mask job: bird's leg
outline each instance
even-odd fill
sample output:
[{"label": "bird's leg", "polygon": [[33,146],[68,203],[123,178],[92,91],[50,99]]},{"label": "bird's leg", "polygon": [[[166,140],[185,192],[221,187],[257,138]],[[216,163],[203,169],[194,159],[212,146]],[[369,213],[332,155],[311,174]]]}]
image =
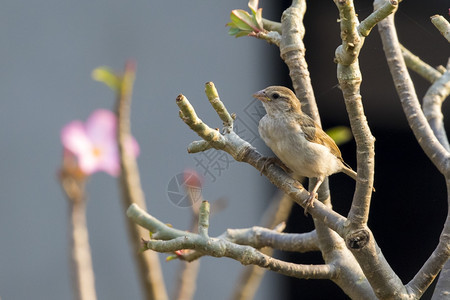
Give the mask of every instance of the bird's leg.
[{"label": "bird's leg", "polygon": [[260,175],[262,175],[263,171],[268,169],[267,168],[272,164],[276,164],[281,168],[287,173],[289,173],[292,171],[277,157],[262,157],[261,159],[265,160],[260,170]]},{"label": "bird's leg", "polygon": [[314,187],[310,192],[310,196],[309,197],[306,201],[304,210],[304,214],[307,215],[309,206],[310,207],[314,207],[314,201],[317,195],[317,192],[319,188],[323,182],[324,181],[324,177],[318,177],[316,183]]}]

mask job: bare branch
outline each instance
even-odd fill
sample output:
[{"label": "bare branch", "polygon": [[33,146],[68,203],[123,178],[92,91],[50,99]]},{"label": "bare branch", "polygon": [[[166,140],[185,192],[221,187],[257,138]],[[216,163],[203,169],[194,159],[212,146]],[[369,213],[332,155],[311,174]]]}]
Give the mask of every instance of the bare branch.
[{"label": "bare branch", "polygon": [[377,9],[364,20],[361,22],[357,29],[358,29],[359,34],[364,37],[367,37],[375,25],[387,16],[394,12],[397,9],[398,5],[398,1],[392,0],[390,1],[386,1],[382,6]]},{"label": "bare branch", "polygon": [[[428,287],[430,285],[446,263],[450,257],[450,210],[448,212],[445,224],[439,240],[439,244],[416,275],[414,277],[406,286],[407,289],[410,295],[420,298]],[[448,194],[447,200],[450,205],[450,179],[446,179],[447,190]],[[448,286],[445,288],[448,290]]]},{"label": "bare branch", "polygon": [[[360,86],[362,79],[358,61],[358,56],[364,40],[364,37],[360,35],[357,28],[358,22],[352,1],[342,1],[334,0],[339,11],[341,31],[342,44],[336,49],[337,75],[344,98],[352,130],[357,146],[357,173],[358,178],[350,212],[348,216],[350,222],[349,226],[356,228],[367,224],[372,190],[373,188],[374,164],[374,143],[375,139],[372,135],[365,116],[360,93]],[[386,10],[383,5],[383,9],[376,10],[376,16],[369,19],[371,23],[384,17],[393,11],[393,8]]]},{"label": "bare branch", "polygon": [[303,23],[303,19],[306,9],[306,0],[294,0],[291,6],[283,12],[281,20],[282,28],[282,39],[280,45],[280,55],[288,67],[295,92],[302,105],[302,111],[311,116],[320,125],[320,117],[314,95],[307,63],[305,57],[305,47],[303,41],[305,30]]},{"label": "bare branch", "polygon": [[282,32],[282,27],[280,22],[277,22],[269,20],[263,18],[263,23],[264,29],[268,30],[269,31],[273,31],[278,32],[281,36]]},{"label": "bare branch", "polygon": [[319,251],[317,237],[315,230],[307,233],[295,234],[281,233],[261,227],[255,226],[254,227],[245,229],[228,229],[226,232],[226,239],[234,243],[242,245],[248,245],[256,248],[269,247],[283,251],[302,252]]},{"label": "bare branch", "polygon": [[[130,205],[135,203],[144,208],[146,207],[145,202],[145,198],[141,186],[139,173],[136,161],[134,158],[126,153],[126,141],[131,136],[130,129],[130,108],[132,91],[135,74],[135,64],[129,62],[126,66],[118,96],[117,104],[118,126],[118,136],[121,167],[121,174],[120,179],[123,196],[123,204],[125,209]],[[168,298],[164,282],[158,257],[156,253],[141,253],[140,248],[139,238],[145,234],[144,230],[128,219],[127,225],[129,234],[133,248],[136,264],[140,273],[139,277],[145,294],[147,299],[167,300]]]},{"label": "bare branch", "polygon": [[450,42],[450,23],[443,17],[439,15],[435,15],[431,17],[431,21],[433,24],[447,40],[448,41]]},{"label": "bare branch", "polygon": [[274,44],[279,47],[280,45],[281,39],[281,35],[276,31],[271,31],[267,32],[259,32],[257,33],[253,32],[248,35],[259,39],[266,40],[268,43],[273,44]]},{"label": "bare branch", "polygon": [[436,80],[428,90],[423,100],[423,110],[424,114],[434,133],[441,144],[449,153],[450,151],[450,147],[446,132],[444,126],[442,111],[442,104],[446,98],[450,95],[450,61],[449,59],[448,69],[440,78]]},{"label": "bare branch", "polygon": [[406,286],[408,291],[411,296],[415,296],[416,298],[420,298],[441,270],[450,257],[450,219],[448,216],[446,222],[440,238],[439,244],[425,263],[419,271],[414,277]]},{"label": "bare branch", "polygon": [[421,109],[415,89],[406,67],[401,51],[400,46],[395,28],[393,15],[380,22],[378,27],[382,40],[383,46],[387,60],[394,82],[398,95],[409,124],[415,136],[423,150],[440,172],[445,175],[450,172],[448,164],[449,158],[449,154],[436,138]]},{"label": "bare branch", "polygon": [[[171,252],[184,249],[192,249],[214,257],[228,257],[238,261],[245,265],[257,265],[288,276],[299,278],[312,279],[333,279],[337,274],[334,265],[304,265],[285,262],[265,255],[252,247],[239,245],[230,242],[220,238],[211,238],[197,234],[185,232],[171,228],[164,224],[141,209],[136,204],[132,204],[127,211],[127,215],[134,221],[154,233],[152,237],[156,239],[145,241],[146,248],[160,252]],[[162,236],[166,237],[170,235],[172,238],[165,240],[156,240],[157,236]]]},{"label": "bare branch", "polygon": [[437,70],[423,61],[417,56],[412,53],[402,45],[400,45],[403,57],[408,68],[409,68],[418,74],[425,79],[432,83],[436,81],[442,74],[442,73]]}]

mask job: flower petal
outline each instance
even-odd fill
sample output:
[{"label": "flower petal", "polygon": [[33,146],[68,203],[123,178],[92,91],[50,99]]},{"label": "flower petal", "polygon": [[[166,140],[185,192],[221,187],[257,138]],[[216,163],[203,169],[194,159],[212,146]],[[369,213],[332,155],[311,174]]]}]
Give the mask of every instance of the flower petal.
[{"label": "flower petal", "polygon": [[90,150],[92,146],[90,141],[86,133],[84,125],[81,121],[73,121],[64,126],[61,132],[61,140],[64,147],[65,148],[77,156],[82,154]]},{"label": "flower petal", "polygon": [[93,112],[89,117],[85,125],[87,134],[90,140],[95,144],[116,143],[117,118],[114,113],[108,110],[102,109],[98,109]]}]

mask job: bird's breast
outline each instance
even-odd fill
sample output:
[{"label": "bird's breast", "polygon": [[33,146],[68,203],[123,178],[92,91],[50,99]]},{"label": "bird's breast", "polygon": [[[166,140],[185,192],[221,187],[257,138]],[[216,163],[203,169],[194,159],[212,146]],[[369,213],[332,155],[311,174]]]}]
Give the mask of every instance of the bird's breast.
[{"label": "bird's breast", "polygon": [[322,145],[308,141],[299,124],[294,120],[280,120],[280,118],[273,118],[266,115],[260,121],[258,129],[261,137],[267,145],[284,164],[296,174],[301,176],[310,177],[328,176],[339,171],[341,167],[337,158],[330,152],[328,148]]}]

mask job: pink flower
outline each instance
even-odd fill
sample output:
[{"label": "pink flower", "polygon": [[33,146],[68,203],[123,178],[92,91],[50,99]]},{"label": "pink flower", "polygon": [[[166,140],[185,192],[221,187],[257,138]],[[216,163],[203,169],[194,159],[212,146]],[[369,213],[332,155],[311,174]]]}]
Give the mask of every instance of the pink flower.
[{"label": "pink flower", "polygon": [[[100,109],[93,112],[85,123],[77,120],[70,123],[63,127],[61,134],[61,139],[64,149],[76,156],[80,170],[87,175],[89,175],[98,171],[103,171],[113,176],[118,176],[120,173],[120,164],[117,139],[117,116],[112,112],[104,109]],[[136,158],[139,153],[139,145],[132,136],[126,144],[126,152]]]}]

